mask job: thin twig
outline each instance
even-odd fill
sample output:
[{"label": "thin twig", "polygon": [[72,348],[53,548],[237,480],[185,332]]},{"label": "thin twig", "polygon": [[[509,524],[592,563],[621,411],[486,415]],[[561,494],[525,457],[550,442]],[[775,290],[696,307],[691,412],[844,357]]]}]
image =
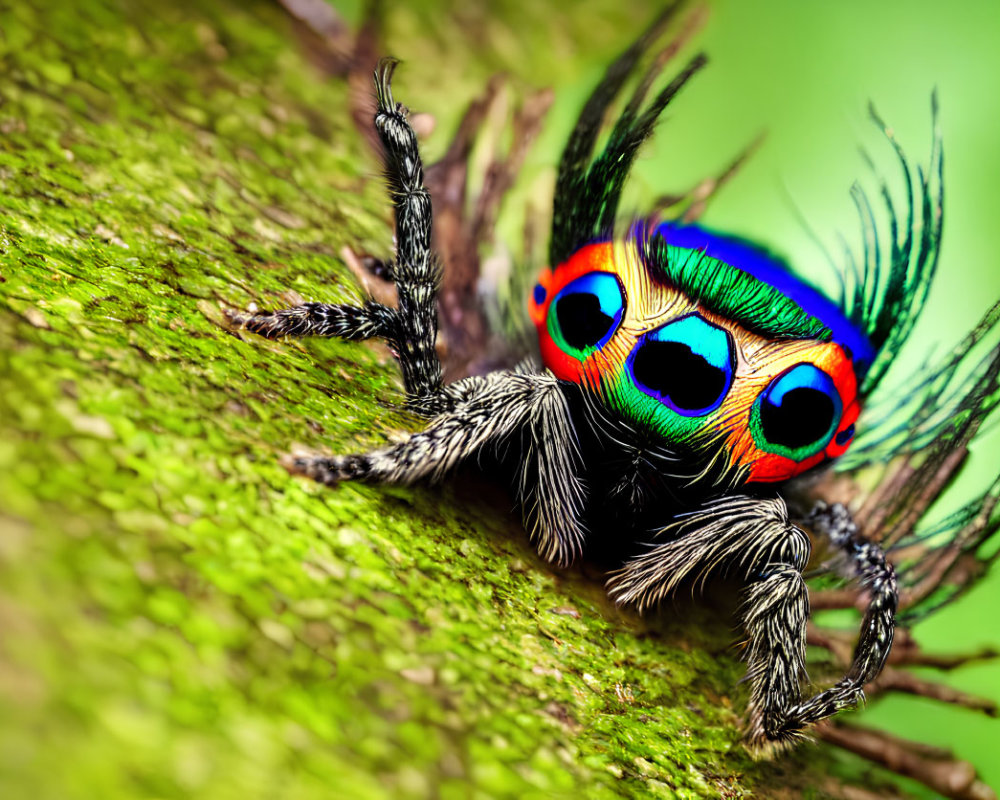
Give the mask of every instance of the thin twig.
[{"label": "thin twig", "polygon": [[870,696],[891,691],[925,697],[938,701],[982,712],[991,717],[996,717],[998,713],[997,703],[991,700],[966,693],[940,683],[920,678],[908,672],[896,669],[887,669],[865,689]]},{"label": "thin twig", "polygon": [[890,787],[882,787],[876,792],[842,783],[829,777],[822,786],[823,793],[837,800],[898,800],[904,796]]},{"label": "thin twig", "polygon": [[[987,647],[980,650],[969,653],[949,655],[945,654],[932,654],[924,653],[918,650],[912,654],[900,649],[897,659],[890,656],[890,663],[900,665],[929,667],[942,671],[950,671],[970,663],[995,659],[1000,657],[1000,650],[991,647]],[[897,654],[895,646],[893,655]]]},{"label": "thin twig", "polygon": [[863,728],[829,723],[822,723],[815,726],[815,733],[821,739],[865,758],[897,773],[917,780],[949,800],[996,800],[996,795],[988,786],[977,778],[976,771],[971,763],[951,758],[950,752],[919,745],[881,732]]},{"label": "thin twig", "polygon": [[857,589],[849,588],[829,590],[810,593],[810,608],[814,611],[835,609],[839,610],[858,607],[859,602],[863,600],[861,593]]},{"label": "thin twig", "polygon": [[963,445],[947,453],[929,476],[929,479],[919,480],[925,476],[932,461],[925,463],[919,471],[918,479],[920,484],[919,489],[914,489],[910,494],[916,494],[912,502],[908,503],[904,513],[882,539],[883,546],[889,547],[909,535],[922,518],[926,510],[938,497],[964,462],[967,455],[967,448]]}]

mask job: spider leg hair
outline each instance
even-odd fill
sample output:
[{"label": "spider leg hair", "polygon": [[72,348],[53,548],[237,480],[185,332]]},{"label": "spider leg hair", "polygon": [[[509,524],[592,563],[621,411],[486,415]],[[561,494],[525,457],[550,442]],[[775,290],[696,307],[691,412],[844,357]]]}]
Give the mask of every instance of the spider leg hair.
[{"label": "spider leg hair", "polygon": [[609,580],[609,591],[616,602],[634,604],[642,611],[666,598],[683,585],[701,588],[711,575],[733,575],[748,580],[742,611],[747,640],[745,655],[748,665],[747,678],[751,685],[748,736],[752,748],[762,751],[796,741],[804,727],[863,700],[862,686],[880,673],[891,645],[896,598],[895,576],[878,546],[861,539],[843,507],[833,507],[811,518],[849,558],[850,570],[868,588],[872,596],[852,665],[846,676],[833,687],[802,702],[800,684],[805,677],[806,624],[809,616],[808,592],[802,575],[811,551],[808,536],[790,522],[783,499],[733,496],[707,503],[700,510],[681,516],[661,532],[671,539],[628,562]]},{"label": "spider leg hair", "polygon": [[442,386],[441,366],[435,348],[438,327],[437,292],[440,281],[440,266],[431,253],[432,209],[430,195],[423,183],[423,169],[415,133],[406,118],[407,110],[393,99],[390,82],[397,63],[394,59],[381,59],[375,71],[377,110],[374,123],[384,148],[386,174],[395,210],[397,247],[396,258],[391,271],[397,287],[399,335],[395,343],[408,396],[417,397],[432,394]]},{"label": "spider leg hair", "polygon": [[371,301],[361,306],[309,303],[280,311],[251,314],[226,313],[231,325],[267,337],[318,335],[357,340],[379,337],[386,339],[397,354],[408,399],[412,402],[438,392],[442,382],[441,368],[435,348],[438,327],[437,292],[440,281],[440,268],[431,251],[432,214],[430,196],[423,182],[423,168],[415,134],[407,119],[407,109],[394,101],[391,90],[391,80],[397,61],[383,58],[375,70],[375,83],[377,106],[374,123],[383,146],[385,169],[395,213],[397,246],[395,262],[388,271],[396,284],[398,303],[396,310]]},{"label": "spider leg hair", "polygon": [[232,328],[245,330],[269,339],[275,339],[285,336],[309,336],[334,337],[357,341],[378,337],[390,340],[397,339],[397,314],[395,310],[374,302],[367,302],[361,306],[342,304],[309,303],[281,310],[245,314],[224,310]]},{"label": "spider leg hair", "polygon": [[786,739],[786,718],[801,700],[800,682],[805,673],[806,622],[809,614],[807,590],[802,575],[812,549],[805,533],[790,523],[786,504],[779,498],[755,498],[736,495],[709,502],[695,512],[684,514],[661,532],[672,540],[652,547],[647,552],[626,563],[609,581],[609,592],[616,602],[632,604],[645,611],[685,585],[700,589],[712,575],[734,575],[749,580],[743,607],[744,626],[748,637],[746,655],[751,693],[749,709],[749,739],[759,746],[768,741]]},{"label": "spider leg hair", "polygon": [[848,673],[834,686],[814,696],[794,710],[795,721],[803,725],[810,724],[856,704],[864,699],[863,687],[881,673],[892,646],[896,613],[899,601],[896,575],[883,550],[875,543],[864,538],[847,508],[839,503],[828,505],[820,501],[809,514],[809,522],[815,531],[825,534],[844,557],[842,571],[849,577],[858,581],[866,591],[868,600],[859,638]]},{"label": "spider leg hair", "polygon": [[439,480],[461,463],[490,449],[498,455],[511,445],[517,448],[516,490],[526,526],[543,558],[563,566],[572,562],[581,552],[585,535],[582,519],[587,494],[580,475],[582,468],[577,439],[566,400],[555,377],[548,372],[536,374],[514,371],[505,371],[461,380],[442,388],[436,395],[418,401],[416,410],[435,415],[426,428],[397,443],[366,454],[291,459],[289,469],[330,486],[346,479],[388,484],[408,484],[424,479]]}]

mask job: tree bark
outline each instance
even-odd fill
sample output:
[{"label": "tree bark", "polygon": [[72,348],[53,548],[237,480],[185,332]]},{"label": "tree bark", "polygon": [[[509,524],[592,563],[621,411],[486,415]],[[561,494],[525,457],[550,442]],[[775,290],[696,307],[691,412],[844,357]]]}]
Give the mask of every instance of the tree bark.
[{"label": "tree bark", "polygon": [[330,491],[285,474],[278,459],[294,447],[337,452],[368,448],[416,424],[388,406],[399,393],[392,356],[379,344],[243,341],[222,328],[220,307],[278,307],[298,297],[333,302],[357,299],[358,291],[340,254],[345,246],[386,255],[392,251],[389,208],[375,162],[351,120],[348,84],[324,78],[301,53],[290,18],[275,3],[62,3],[0,6],[0,626],[0,782],[11,796],[72,797],[770,797],[827,796],[838,767],[826,746],[808,744],[770,763],[754,763],[741,747],[742,669],[729,616],[701,605],[680,604],[647,621],[607,603],[599,574],[556,571],[540,562],[509,513],[506,495],[473,476],[448,487],[382,490],[349,484]]}]

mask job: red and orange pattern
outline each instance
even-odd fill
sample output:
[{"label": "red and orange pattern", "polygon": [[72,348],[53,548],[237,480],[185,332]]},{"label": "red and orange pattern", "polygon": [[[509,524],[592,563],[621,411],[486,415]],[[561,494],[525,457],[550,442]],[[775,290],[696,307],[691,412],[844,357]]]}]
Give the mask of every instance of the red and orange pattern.
[{"label": "red and orange pattern", "polygon": [[[785,481],[825,461],[842,455],[849,447],[860,408],[854,362],[841,344],[807,339],[768,339],[751,331],[736,321],[715,313],[677,288],[653,279],[641,259],[634,237],[619,241],[599,242],[582,247],[556,269],[546,268],[539,277],[534,297],[529,301],[531,317],[538,330],[540,348],[544,363],[558,378],[576,383],[602,395],[613,408],[634,424],[652,426],[669,442],[719,448],[730,459],[730,466],[744,474],[748,483]],[[735,353],[732,382],[721,404],[703,416],[685,416],[638,389],[627,367],[628,358],[643,336],[671,321],[693,313],[731,334]],[[798,364],[812,364],[830,378],[840,399],[840,418],[827,439],[800,461],[764,448],[753,421],[755,403],[774,380]],[[584,355],[562,345],[551,329],[554,301],[561,290],[580,277],[597,271],[617,276],[624,293],[624,310],[616,330],[602,346]]]}]

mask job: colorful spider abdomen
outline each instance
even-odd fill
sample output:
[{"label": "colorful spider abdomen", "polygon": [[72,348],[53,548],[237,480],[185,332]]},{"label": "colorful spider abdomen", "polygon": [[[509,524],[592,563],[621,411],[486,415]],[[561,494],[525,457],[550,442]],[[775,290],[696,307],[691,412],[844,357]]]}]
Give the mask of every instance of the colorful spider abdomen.
[{"label": "colorful spider abdomen", "polygon": [[858,386],[875,354],[870,343],[833,302],[791,272],[781,261],[749,243],[696,226],[665,223],[651,229],[638,223],[625,239],[585,244],[563,263],[542,273],[531,299],[531,315],[537,327],[543,362],[558,378],[583,385],[632,424],[654,430],[666,442],[725,457],[740,482],[782,482],[843,453],[850,444],[860,409]]}]

